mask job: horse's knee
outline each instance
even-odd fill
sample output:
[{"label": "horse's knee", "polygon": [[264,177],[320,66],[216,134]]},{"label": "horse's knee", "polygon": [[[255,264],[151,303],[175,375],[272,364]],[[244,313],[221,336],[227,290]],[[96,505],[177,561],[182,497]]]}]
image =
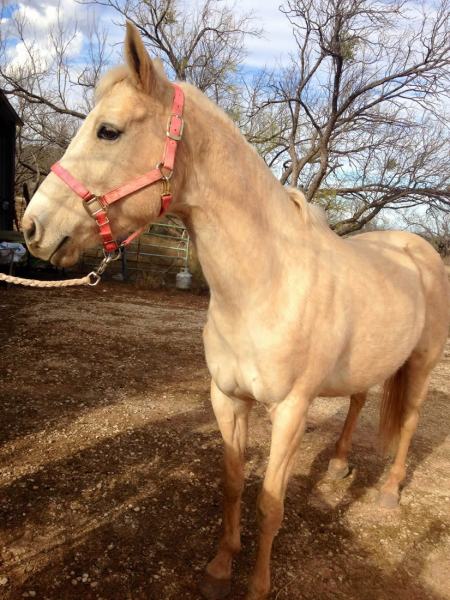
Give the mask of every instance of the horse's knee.
[{"label": "horse's knee", "polygon": [[264,492],[262,492],[258,498],[257,507],[257,519],[259,527],[261,533],[267,533],[275,535],[280,527],[284,516],[284,509],[283,502],[275,498]]}]

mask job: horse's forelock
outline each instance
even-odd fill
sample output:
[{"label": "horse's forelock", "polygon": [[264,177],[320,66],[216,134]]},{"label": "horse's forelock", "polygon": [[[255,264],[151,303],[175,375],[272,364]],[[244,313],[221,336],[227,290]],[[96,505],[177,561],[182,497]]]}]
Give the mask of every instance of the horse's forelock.
[{"label": "horse's forelock", "polygon": [[106,72],[99,81],[96,87],[95,92],[95,98],[97,102],[116,84],[129,78],[130,74],[128,67],[124,65],[120,65],[122,66],[115,67]]},{"label": "horse's forelock", "polygon": [[[115,84],[116,84],[127,79],[133,86],[134,84],[128,65],[121,65],[120,66],[114,67],[107,71],[100,79],[95,89],[95,99],[97,103]],[[156,75],[163,84],[169,84],[169,81],[165,72],[162,61],[158,58],[152,60],[152,62]]]}]

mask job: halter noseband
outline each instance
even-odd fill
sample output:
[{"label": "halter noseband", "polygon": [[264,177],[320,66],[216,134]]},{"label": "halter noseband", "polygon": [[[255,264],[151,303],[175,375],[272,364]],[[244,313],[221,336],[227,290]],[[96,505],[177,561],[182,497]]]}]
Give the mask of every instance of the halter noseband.
[{"label": "halter noseband", "polygon": [[65,182],[67,186],[81,198],[88,213],[97,223],[102,238],[105,255],[119,252],[121,248],[126,246],[144,231],[145,227],[138,230],[119,244],[113,236],[107,213],[107,206],[141,189],[159,181],[163,182],[163,189],[161,195],[161,208],[159,216],[168,210],[172,199],[170,188],[170,182],[173,172],[177,146],[182,137],[184,124],[183,118],[184,94],[181,88],[173,83],[174,93],[171,113],[168,120],[166,132],[166,141],[162,160],[154,169],[143,175],[104,194],[99,196],[91,192],[79,181],[74,177],[58,162],[51,166],[51,170]]}]

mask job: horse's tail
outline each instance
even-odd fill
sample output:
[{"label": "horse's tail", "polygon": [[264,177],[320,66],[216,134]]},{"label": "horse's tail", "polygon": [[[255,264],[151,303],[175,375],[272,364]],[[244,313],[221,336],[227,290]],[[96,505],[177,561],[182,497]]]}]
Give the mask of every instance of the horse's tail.
[{"label": "horse's tail", "polygon": [[382,450],[385,453],[395,448],[398,442],[401,427],[403,423],[407,399],[408,375],[408,362],[405,362],[384,384],[383,393],[380,410],[380,417],[379,428]]}]

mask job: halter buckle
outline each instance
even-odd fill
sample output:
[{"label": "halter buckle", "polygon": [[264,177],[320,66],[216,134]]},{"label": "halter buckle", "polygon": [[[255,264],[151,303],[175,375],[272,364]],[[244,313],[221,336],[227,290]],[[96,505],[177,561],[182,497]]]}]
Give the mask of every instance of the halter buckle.
[{"label": "halter buckle", "polygon": [[162,185],[163,187],[161,195],[161,197],[166,196],[171,194],[171,186],[170,179],[168,179],[164,178],[162,181]]},{"label": "halter buckle", "polygon": [[91,217],[95,219],[97,214],[101,212],[104,212],[106,207],[99,196],[94,195],[91,199],[83,201],[83,206]]},{"label": "halter buckle", "polygon": [[[180,141],[182,138],[184,127],[184,120],[182,116],[176,113],[172,113],[168,119],[166,131],[166,136],[171,139],[175,141]],[[172,122],[173,119],[177,119],[179,126],[179,135],[172,132],[173,123]]]}]

